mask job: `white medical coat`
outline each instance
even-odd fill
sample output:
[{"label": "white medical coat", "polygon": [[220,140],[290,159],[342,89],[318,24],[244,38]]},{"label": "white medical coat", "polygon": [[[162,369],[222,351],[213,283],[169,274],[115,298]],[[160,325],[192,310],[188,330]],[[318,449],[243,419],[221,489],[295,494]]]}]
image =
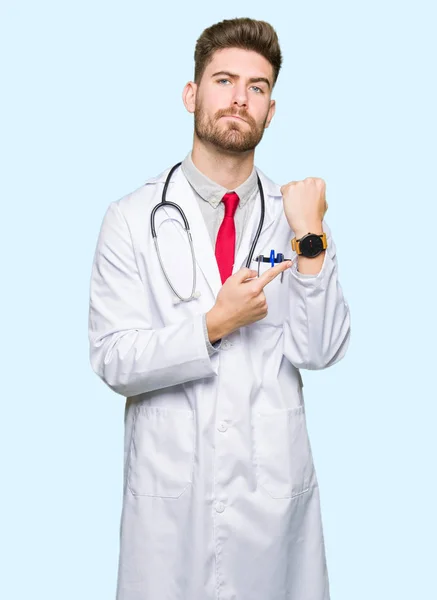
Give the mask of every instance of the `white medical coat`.
[{"label": "white medical coat", "polygon": [[[117,600],[330,600],[321,517],[319,488],[307,431],[300,369],[323,369],[342,359],[347,349],[350,332],[349,311],[338,280],[335,246],[327,226],[328,246],[321,271],[315,278],[302,278],[294,266],[265,287],[269,311],[267,317],[226,336],[218,353],[208,356],[201,316],[213,307],[221,282],[213,248],[192,188],[178,168],[169,186],[167,199],[180,205],[189,219],[196,255],[198,300],[177,303],[161,271],[150,231],[150,212],[160,200],[167,171],[121,199],[109,205],[100,230],[91,275],[89,324],[90,358],[93,369],[111,389],[125,397],[124,488],[121,520]],[[192,270],[189,245],[174,208],[161,208],[155,216],[162,259],[174,285],[185,296],[191,292]],[[271,249],[293,258],[289,240],[294,236],[284,214],[280,188],[258,170],[265,193],[265,223],[254,255],[270,255]],[[234,272],[244,266],[260,217],[260,204],[257,200],[235,260]]]}]

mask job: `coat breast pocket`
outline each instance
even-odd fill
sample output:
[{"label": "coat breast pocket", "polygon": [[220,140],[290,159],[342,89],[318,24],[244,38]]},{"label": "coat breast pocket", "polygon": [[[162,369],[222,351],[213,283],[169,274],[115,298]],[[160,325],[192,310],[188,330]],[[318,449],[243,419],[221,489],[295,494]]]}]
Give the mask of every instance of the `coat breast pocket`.
[{"label": "coat breast pocket", "polygon": [[195,451],[195,428],[194,411],[140,405],[137,410],[132,436],[128,477],[128,486],[134,496],[144,496],[178,498],[192,482]]},{"label": "coat breast pocket", "polygon": [[273,498],[292,498],[308,491],[316,482],[313,459],[309,441],[305,416],[304,405],[295,408],[276,410],[272,412],[255,414],[253,426],[255,451],[254,449],[258,484]]},{"label": "coat breast pocket", "polygon": [[[285,271],[281,280],[282,274],[277,275],[273,280],[266,285],[263,289],[266,299],[268,310],[267,316],[263,319],[257,322],[259,325],[282,326],[287,316],[287,303],[289,292],[289,273]],[[260,276],[264,273],[270,270],[272,264],[268,263],[261,263],[259,271]],[[258,266],[255,262],[254,270],[258,270]]]}]

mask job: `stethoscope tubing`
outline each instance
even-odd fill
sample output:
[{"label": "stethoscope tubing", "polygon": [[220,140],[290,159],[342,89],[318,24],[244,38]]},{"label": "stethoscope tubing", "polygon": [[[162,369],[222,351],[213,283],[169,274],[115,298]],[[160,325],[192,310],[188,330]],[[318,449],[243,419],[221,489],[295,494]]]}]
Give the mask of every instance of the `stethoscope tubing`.
[{"label": "stethoscope tubing", "polygon": [[[183,163],[179,162],[171,168],[165,182],[162,194],[161,202],[156,205],[152,210],[150,218],[150,224],[152,236],[160,265],[167,282],[174,293],[182,302],[187,302],[197,297],[196,290],[196,263],[193,242],[188,220],[183,210],[177,203],[171,202],[166,200],[167,190],[174,171]],[[183,221],[185,230],[187,234],[190,246],[192,260],[193,274],[193,284],[191,294],[188,298],[180,295],[171,282],[163,264],[159,247],[155,225],[155,219],[157,211],[161,208],[166,206],[173,207],[178,211]],[[261,212],[259,224],[246,262],[246,268],[250,268],[254,253],[263,227],[265,214],[265,199],[262,184],[258,174],[257,175],[257,180],[261,203]]]}]

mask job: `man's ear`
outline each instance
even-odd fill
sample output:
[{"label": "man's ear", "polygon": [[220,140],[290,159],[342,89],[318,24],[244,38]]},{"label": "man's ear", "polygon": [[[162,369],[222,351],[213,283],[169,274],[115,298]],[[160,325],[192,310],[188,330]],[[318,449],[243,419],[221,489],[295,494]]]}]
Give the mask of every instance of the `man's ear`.
[{"label": "man's ear", "polygon": [[265,130],[270,124],[271,120],[272,120],[275,113],[276,107],[276,102],[275,100],[271,100],[270,104],[270,108],[268,114],[267,121],[266,119]]},{"label": "man's ear", "polygon": [[193,113],[195,112],[196,99],[197,91],[197,85],[194,81],[189,81],[185,86],[183,90],[182,97],[184,105],[188,112]]}]

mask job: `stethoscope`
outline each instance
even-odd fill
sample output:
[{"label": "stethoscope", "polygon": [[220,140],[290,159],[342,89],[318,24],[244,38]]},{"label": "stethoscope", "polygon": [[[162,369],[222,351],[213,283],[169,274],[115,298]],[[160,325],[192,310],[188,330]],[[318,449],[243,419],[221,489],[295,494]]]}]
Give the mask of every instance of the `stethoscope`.
[{"label": "stethoscope", "polygon": [[[200,296],[200,292],[196,292],[196,263],[192,237],[188,221],[184,212],[178,204],[166,200],[167,189],[174,171],[183,163],[179,162],[171,168],[165,182],[162,194],[161,202],[152,209],[150,220],[152,235],[160,266],[168,284],[178,299],[183,302],[188,302]],[[189,297],[182,297],[173,285],[163,265],[158,243],[155,225],[155,218],[157,210],[166,206],[170,206],[174,208],[179,212],[184,224],[184,229],[187,235],[190,246],[192,262],[193,282],[191,293]],[[265,208],[265,204],[264,193],[261,181],[257,173],[257,180],[261,203],[261,213],[258,227],[247,258],[246,267],[250,268],[254,252],[260,236],[264,222]],[[259,256],[255,259],[258,263],[258,276],[261,262],[269,262],[272,264],[285,260],[283,254],[278,253],[276,257],[273,249],[269,257]]]}]

